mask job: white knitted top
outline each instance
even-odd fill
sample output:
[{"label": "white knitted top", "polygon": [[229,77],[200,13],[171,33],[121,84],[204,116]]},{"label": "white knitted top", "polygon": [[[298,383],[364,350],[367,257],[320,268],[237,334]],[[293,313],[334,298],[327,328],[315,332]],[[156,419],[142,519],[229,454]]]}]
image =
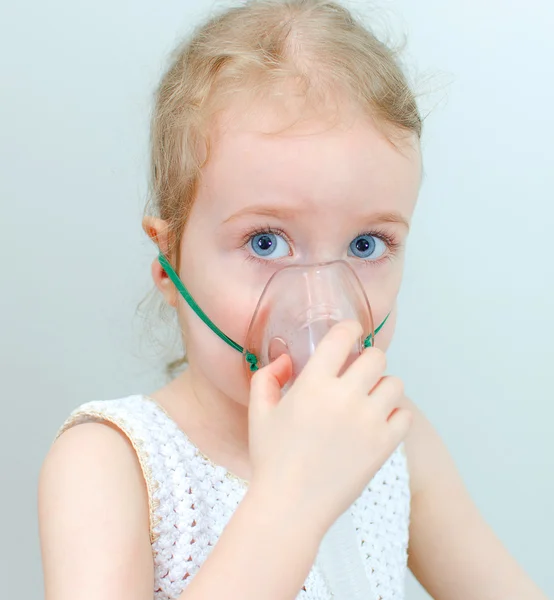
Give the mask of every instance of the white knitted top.
[{"label": "white knitted top", "polygon": [[[61,429],[60,433],[75,425],[89,421],[110,422],[125,434],[136,451],[146,481],[150,507],[150,527],[155,573],[153,600],[172,600],[178,597],[206,559],[247,490],[248,484],[212,462],[200,452],[157,403],[145,396],[136,395],[116,400],[91,402],[76,409]],[[351,508],[359,542],[359,548],[376,600],[403,600],[407,558],[410,494],[406,459],[401,445],[383,466]],[[314,564],[296,600],[329,600],[333,597],[321,572]]]}]

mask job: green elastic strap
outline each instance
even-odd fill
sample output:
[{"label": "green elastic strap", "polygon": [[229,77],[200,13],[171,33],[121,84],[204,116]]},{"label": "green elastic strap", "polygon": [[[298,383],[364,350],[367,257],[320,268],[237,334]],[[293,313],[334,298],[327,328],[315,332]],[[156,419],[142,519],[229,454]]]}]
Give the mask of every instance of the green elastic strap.
[{"label": "green elastic strap", "polygon": [[245,353],[244,348],[235,342],[225,334],[213,323],[196,302],[185,287],[177,274],[167,259],[163,254],[160,254],[158,258],[160,263],[167,274],[178,290],[193,310],[208,327],[229,345],[241,353]]},{"label": "green elastic strap", "polygon": [[[239,352],[244,355],[246,361],[249,365],[250,370],[254,372],[259,369],[258,358],[253,354],[231,339],[214,324],[200,307],[188,291],[166,257],[160,253],[158,259],[163,269],[186,301],[192,309],[205,324],[219,337],[230,346]],[[390,314],[390,312],[377,329],[364,340],[364,348],[371,347],[373,343],[374,336],[379,332],[386,322]]]},{"label": "green elastic strap", "polygon": [[364,341],[364,348],[372,347],[375,335],[377,335],[383,327],[387,321],[391,313],[389,312],[385,318],[377,328],[374,332],[367,336]]}]

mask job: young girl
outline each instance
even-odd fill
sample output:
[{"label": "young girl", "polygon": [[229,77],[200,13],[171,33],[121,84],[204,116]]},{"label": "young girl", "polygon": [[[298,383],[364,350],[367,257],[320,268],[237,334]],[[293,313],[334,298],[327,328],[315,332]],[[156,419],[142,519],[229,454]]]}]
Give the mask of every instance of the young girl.
[{"label": "young girl", "polygon": [[[404,396],[401,381],[385,374],[385,354],[393,334],[406,240],[421,181],[420,120],[415,100],[393,55],[341,7],[327,0],[250,1],[211,20],[178,50],[159,87],[152,128],[153,215],[144,219],[144,228],[161,253],[151,267],[154,280],[165,301],[176,310],[189,366],[165,387],[152,394],[84,404],[66,422],[43,467],[40,485],[40,524],[47,600],[234,599],[248,600],[331,599],[326,576],[314,563],[321,540],[340,514],[351,511],[359,552],[375,599],[402,600],[407,565],[436,600],[537,600],[545,598],[517,565],[477,513],[440,438],[414,404]],[[338,261],[347,263],[364,286],[377,331],[358,358],[344,366],[352,347],[369,333],[353,319],[332,327],[295,381],[290,358],[285,354],[265,366],[244,349],[247,331],[264,287],[275,273],[292,266]],[[292,290],[282,289],[276,303]]]}]

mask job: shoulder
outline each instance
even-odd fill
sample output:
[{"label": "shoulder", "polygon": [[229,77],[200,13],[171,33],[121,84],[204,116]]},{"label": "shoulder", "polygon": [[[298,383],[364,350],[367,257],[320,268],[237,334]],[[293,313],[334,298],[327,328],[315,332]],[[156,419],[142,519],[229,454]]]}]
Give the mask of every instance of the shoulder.
[{"label": "shoulder", "polygon": [[[107,480],[112,476],[130,472],[140,475],[140,470],[137,458],[133,448],[129,440],[116,425],[108,421],[98,422],[90,421],[75,424],[62,430],[50,450],[44,462],[41,472],[41,482],[51,479],[57,479],[59,484],[63,482],[62,474],[72,475],[72,481],[81,479],[100,478]],[[118,476],[117,481],[121,481]]]},{"label": "shoulder", "polygon": [[146,396],[138,395],[133,395],[117,399],[93,401],[81,405],[74,410],[66,421],[58,434],[58,436],[76,425],[86,422],[109,422],[122,432],[126,434],[135,430],[142,434],[144,429],[155,425],[157,416],[159,420],[160,407]]},{"label": "shoulder", "polygon": [[109,515],[115,519],[122,516],[117,512],[124,506],[127,517],[136,519],[137,523],[143,521],[144,529],[148,533],[148,507],[146,487],[137,456],[129,440],[113,424],[88,422],[71,428],[60,435],[51,448],[42,466],[39,481],[39,506],[41,510],[41,518],[65,518],[74,513],[77,518],[84,520],[95,515],[99,516],[106,507],[110,507]]},{"label": "shoulder", "polygon": [[133,503],[145,504],[151,522],[153,517],[151,507],[156,486],[152,473],[151,463],[156,457],[157,438],[162,427],[164,417],[156,403],[143,396],[135,395],[117,399],[88,402],[75,409],[58,432],[56,439],[43,465],[40,478],[41,488],[46,487],[50,481],[60,484],[64,474],[72,484],[71,489],[63,489],[66,494],[80,493],[75,484],[86,478],[86,485],[101,484],[102,493],[116,492],[120,498],[128,495]]},{"label": "shoulder", "polygon": [[403,401],[404,406],[412,413],[413,418],[411,427],[404,442],[404,446],[407,459],[410,478],[410,485],[412,497],[427,489],[436,482],[446,483],[449,478],[459,480],[459,476],[453,460],[441,436],[418,406],[406,396]]},{"label": "shoulder", "polygon": [[104,483],[102,490],[108,491],[117,488],[121,493],[130,488],[135,498],[147,497],[148,493],[141,462],[142,429],[151,420],[149,415],[142,416],[141,411],[150,408],[141,396],[130,396],[122,399],[89,402],[81,405],[72,412],[59,431],[53,445],[44,462],[41,473],[40,483],[47,483],[52,479],[59,483],[65,483],[64,474],[68,476],[71,483],[86,479],[86,485],[90,486],[94,483]]}]

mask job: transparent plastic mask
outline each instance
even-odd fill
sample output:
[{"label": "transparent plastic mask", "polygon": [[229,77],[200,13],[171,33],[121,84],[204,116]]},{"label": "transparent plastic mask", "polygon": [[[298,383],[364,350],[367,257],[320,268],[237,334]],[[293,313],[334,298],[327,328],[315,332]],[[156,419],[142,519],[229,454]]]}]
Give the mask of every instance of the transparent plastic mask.
[{"label": "transparent plastic mask", "polygon": [[371,339],[374,334],[374,327],[369,303],[361,283],[353,269],[343,260],[311,265],[298,265],[286,267],[275,273],[267,283],[258,303],[247,334],[245,347],[258,358],[259,368],[265,366],[283,354],[291,356],[293,375],[287,386],[292,384],[322,339],[333,326],[343,320],[356,320],[363,326],[364,335],[353,347],[344,369],[363,351],[365,339]]}]

